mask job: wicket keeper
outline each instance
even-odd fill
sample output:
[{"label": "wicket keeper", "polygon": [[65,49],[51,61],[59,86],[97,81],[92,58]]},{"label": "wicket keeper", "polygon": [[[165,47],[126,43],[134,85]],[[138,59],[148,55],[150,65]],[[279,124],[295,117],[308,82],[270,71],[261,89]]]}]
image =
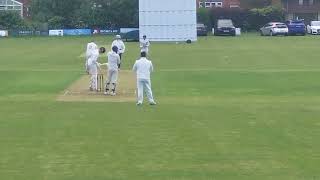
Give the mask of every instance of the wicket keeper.
[{"label": "wicket keeper", "polygon": [[93,39],[92,41],[87,44],[86,52],[86,56],[85,69],[87,73],[89,73],[88,60],[90,57],[93,51],[98,48],[98,47],[94,41]]}]

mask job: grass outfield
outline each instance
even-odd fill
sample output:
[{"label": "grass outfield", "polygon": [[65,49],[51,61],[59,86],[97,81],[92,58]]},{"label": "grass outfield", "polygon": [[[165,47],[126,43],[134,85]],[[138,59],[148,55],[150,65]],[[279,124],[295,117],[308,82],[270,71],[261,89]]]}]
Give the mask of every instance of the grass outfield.
[{"label": "grass outfield", "polygon": [[[56,102],[58,94],[82,76],[84,46],[92,38],[80,37],[48,38],[18,38],[0,39],[0,180],[7,180],[213,180],[313,180],[320,179],[319,167],[320,163],[320,67],[319,44],[320,36],[294,37],[261,37],[254,34],[237,37],[213,37],[201,38],[197,44],[176,44],[152,43],[151,55],[156,71],[153,76],[153,87],[158,106],[154,107],[146,105],[140,108],[133,103]],[[130,69],[139,53],[138,43],[128,43],[123,65],[123,69]],[[97,37],[98,44],[110,45],[111,38]]]}]

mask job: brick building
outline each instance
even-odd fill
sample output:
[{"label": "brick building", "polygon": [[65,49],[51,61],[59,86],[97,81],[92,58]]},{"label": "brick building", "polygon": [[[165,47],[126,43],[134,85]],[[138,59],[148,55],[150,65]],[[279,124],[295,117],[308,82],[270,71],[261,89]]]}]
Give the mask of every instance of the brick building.
[{"label": "brick building", "polygon": [[287,15],[287,19],[289,20],[296,19],[305,19],[306,21],[307,22],[313,20],[320,20],[320,0],[282,0],[281,3],[282,6],[285,10]]},{"label": "brick building", "polygon": [[17,0],[23,4],[23,17],[27,18],[30,17],[30,4],[31,0]]}]

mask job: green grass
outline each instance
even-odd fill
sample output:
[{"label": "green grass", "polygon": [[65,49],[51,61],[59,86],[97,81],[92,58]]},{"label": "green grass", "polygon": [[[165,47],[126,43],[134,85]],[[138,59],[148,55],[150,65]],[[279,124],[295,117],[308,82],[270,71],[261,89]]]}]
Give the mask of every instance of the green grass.
[{"label": "green grass", "polygon": [[[38,38],[18,38],[0,39],[0,179],[7,180],[171,180],[270,180],[320,180],[320,124],[319,120],[320,114],[320,57],[318,52],[320,36],[294,37],[261,37],[255,34],[246,34],[240,37],[214,37],[200,38],[198,43],[188,45],[184,44],[152,43],[151,55],[156,71],[153,75],[153,87],[158,106],[152,108],[145,104],[142,108],[136,107],[134,103],[69,103],[56,101],[56,96],[83,74],[83,54],[85,45],[92,37]],[[125,55],[123,69],[130,69],[139,54],[138,43],[127,43],[128,51]],[[98,43],[109,47],[111,37],[94,37]]]}]

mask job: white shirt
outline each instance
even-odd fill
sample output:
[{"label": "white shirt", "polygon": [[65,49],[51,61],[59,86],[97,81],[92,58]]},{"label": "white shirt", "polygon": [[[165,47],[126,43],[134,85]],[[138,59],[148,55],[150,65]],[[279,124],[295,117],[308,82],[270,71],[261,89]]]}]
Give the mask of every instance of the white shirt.
[{"label": "white shirt", "polygon": [[148,52],[148,49],[150,45],[150,41],[147,39],[142,39],[140,42],[141,53],[142,52]]},{"label": "white shirt", "polygon": [[93,42],[91,42],[87,44],[86,55],[87,60],[91,54],[91,52],[99,48],[98,47],[94,42]]},{"label": "white shirt", "polygon": [[111,46],[111,50],[113,46],[114,48],[114,46],[118,47],[118,54],[120,54],[121,52],[121,54],[125,52],[125,46],[122,40],[118,39],[114,40]]},{"label": "white shirt", "polygon": [[90,66],[96,64],[97,64],[97,63],[99,56],[99,51],[100,50],[96,49],[92,51],[90,56],[88,60],[88,65]]},{"label": "white shirt", "polygon": [[120,56],[116,53],[112,51],[110,51],[110,53],[109,51],[107,55],[108,61],[108,69],[111,70],[118,70],[118,65],[119,65],[121,61],[120,60]]},{"label": "white shirt", "polygon": [[137,78],[137,79],[141,79],[150,80],[150,75],[152,71],[153,73],[153,66],[151,61],[143,57],[136,61],[133,67],[133,71],[136,72]]}]

